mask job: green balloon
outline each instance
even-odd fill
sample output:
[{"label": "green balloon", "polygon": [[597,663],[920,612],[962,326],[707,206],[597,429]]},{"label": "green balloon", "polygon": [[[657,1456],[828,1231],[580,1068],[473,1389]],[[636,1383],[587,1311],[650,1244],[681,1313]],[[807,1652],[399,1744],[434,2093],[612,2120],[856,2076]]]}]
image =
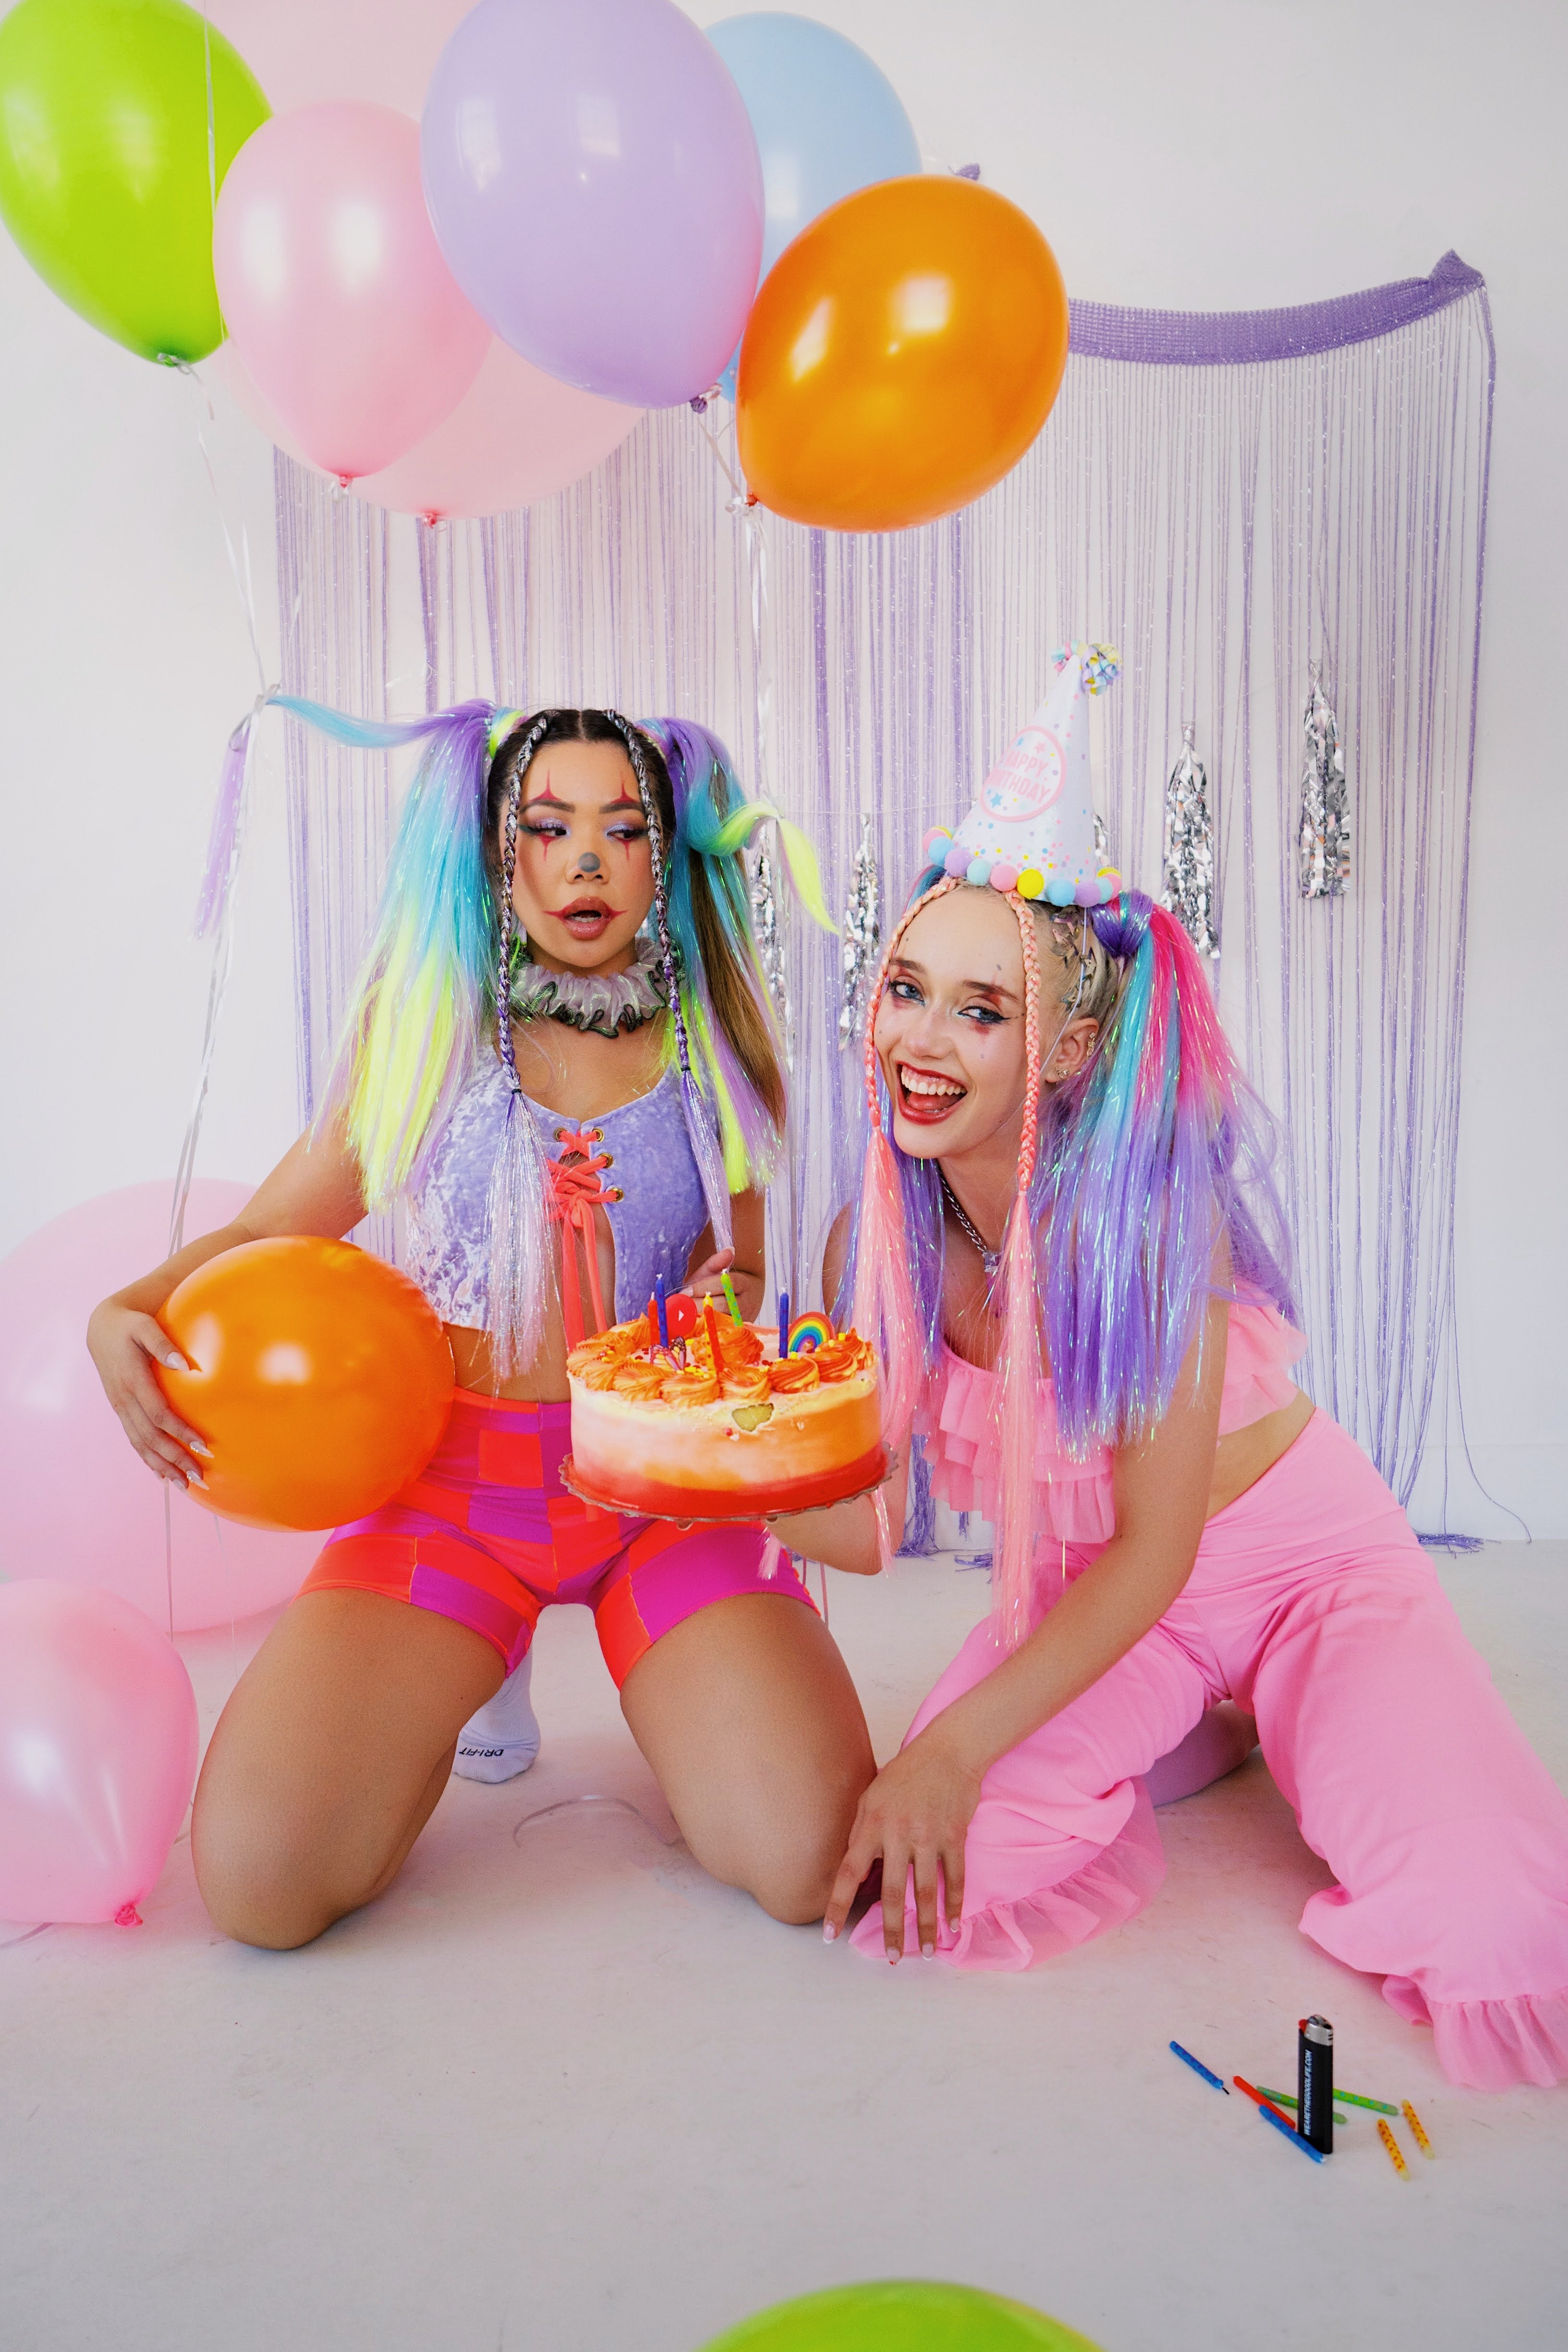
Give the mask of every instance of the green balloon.
[{"label": "green balloon", "polygon": [[975,2289],[937,2283],[896,2280],[834,2289],[790,2301],[742,2323],[701,2348],[703,2352],[1098,2352],[1088,2339],[1036,2310]]},{"label": "green balloon", "polygon": [[[213,199],[237,151],[271,111],[258,84],[232,46],[182,0],[20,0],[0,25],[0,215],[32,267],[83,319],[144,358],[196,361],[215,349],[225,334],[211,267]],[[209,58],[213,141],[209,163]]]}]

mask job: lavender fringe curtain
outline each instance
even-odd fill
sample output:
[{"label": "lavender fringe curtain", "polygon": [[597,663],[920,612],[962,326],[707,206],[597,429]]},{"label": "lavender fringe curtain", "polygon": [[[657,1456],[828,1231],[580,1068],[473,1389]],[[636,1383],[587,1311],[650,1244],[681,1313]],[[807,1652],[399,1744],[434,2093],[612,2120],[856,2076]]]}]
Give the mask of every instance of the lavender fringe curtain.
[{"label": "lavender fringe curtain", "polygon": [[[1159,890],[1163,783],[1192,716],[1215,803],[1219,877],[1220,1003],[1257,1084],[1285,1120],[1311,1392],[1363,1443],[1403,1499],[1457,1401],[1452,1254],[1469,824],[1493,359],[1484,281],[1450,254],[1429,277],[1292,310],[1208,316],[1076,305],[1065,388],[1035,448],[989,497],[945,521],[899,536],[831,536],[739,509],[719,457],[734,468],[733,438],[681,411],[653,415],[592,478],[530,511],[433,528],[363,511],[280,457],[278,470],[279,566],[289,688],[376,715],[479,691],[519,704],[591,702],[700,718],[727,736],[750,779],[811,830],[823,853],[830,904],[842,908],[866,818],[891,910],[910,881],[922,830],[954,818],[1046,687],[1052,645],[1079,635],[1121,646],[1124,680],[1097,709],[1099,794],[1115,862],[1140,887]],[[313,1101],[385,851],[393,782],[375,761],[296,741],[289,752],[302,1107]],[[773,1202],[773,1254],[798,1298],[814,1296],[825,1226],[854,1183],[855,1055],[838,1049],[839,946],[791,917],[789,948],[796,1064],[796,1187]],[[1339,716],[1350,775],[1356,872],[1344,899],[1301,901],[1293,856],[1302,711],[1314,660]]]}]

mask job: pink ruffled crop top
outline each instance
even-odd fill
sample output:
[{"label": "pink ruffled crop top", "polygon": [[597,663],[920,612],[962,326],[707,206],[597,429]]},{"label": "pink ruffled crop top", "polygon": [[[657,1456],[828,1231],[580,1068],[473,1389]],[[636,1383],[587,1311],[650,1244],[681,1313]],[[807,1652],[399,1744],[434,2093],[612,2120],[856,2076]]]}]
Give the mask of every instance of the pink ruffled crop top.
[{"label": "pink ruffled crop top", "polygon": [[[955,1509],[995,1518],[999,1503],[998,1430],[999,1412],[998,1375],[958,1357],[944,1342],[914,1425],[922,1436],[934,1494]],[[1240,1430],[1289,1403],[1297,1390],[1289,1370],[1306,1350],[1307,1340],[1267,1301],[1244,1296],[1231,1304],[1219,1424],[1221,1436]],[[1104,1543],[1115,1533],[1111,1454],[1102,1446],[1082,1460],[1067,1455],[1058,1440],[1054,1384],[1048,1378],[1041,1381],[1034,1468],[1042,1534],[1066,1543]]]}]

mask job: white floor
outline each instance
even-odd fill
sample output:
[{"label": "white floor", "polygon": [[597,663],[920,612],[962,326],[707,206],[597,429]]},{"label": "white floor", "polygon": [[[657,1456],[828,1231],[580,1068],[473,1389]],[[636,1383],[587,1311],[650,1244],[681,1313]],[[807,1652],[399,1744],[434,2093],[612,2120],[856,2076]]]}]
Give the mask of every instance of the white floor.
[{"label": "white floor", "polygon": [[[687,1858],[619,1717],[583,1611],[546,1618],[535,1685],[546,1745],[533,1773],[499,1790],[454,1783],[392,1894],[300,1955],[263,1955],[222,1942],[205,1919],[182,1841],[139,1930],[50,1929],[0,1951],[0,2337],[4,2352],[683,2352],[774,2300],[827,2284],[901,2273],[969,2281],[1042,2306],[1113,2352],[1333,2346],[1335,2352],[1556,2352],[1568,2339],[1568,2089],[1485,2097],[1447,2087],[1421,2033],[1296,1932],[1304,1896],[1325,1879],[1259,1762],[1163,1817],[1170,1874],[1159,1900],[1121,1932],[1026,1978],[960,1977],[914,1962],[894,1972],[767,1920]],[[1470,1631],[1532,1739],[1568,1782],[1568,1546],[1502,1547],[1442,1569]],[[900,1565],[893,1584],[831,1580],[832,1614],[885,1754],[986,1593],[946,1558]],[[1218,2069],[1290,2087],[1297,2016],[1313,2008],[1333,2019],[1342,2082],[1418,2106],[1437,2152],[1403,2184],[1361,2117],[1321,2168],[1277,2138],[1239,2095],[1222,2100],[1167,2053],[1174,2035]],[[257,1629],[186,1643],[208,1722]]]}]

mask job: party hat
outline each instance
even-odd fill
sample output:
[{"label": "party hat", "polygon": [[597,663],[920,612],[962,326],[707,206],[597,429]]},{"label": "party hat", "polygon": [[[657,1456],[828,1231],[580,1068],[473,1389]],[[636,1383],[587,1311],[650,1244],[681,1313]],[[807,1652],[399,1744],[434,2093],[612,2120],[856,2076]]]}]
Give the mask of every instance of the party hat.
[{"label": "party hat", "polygon": [[925,837],[925,856],[956,877],[1061,906],[1097,906],[1121,893],[1123,881],[1097,848],[1089,771],[1088,697],[1101,692],[1120,673],[1115,648],[1077,643],[1053,654],[1056,680],[1038,710],[982,785],[976,803],[956,831],[938,827]]}]

